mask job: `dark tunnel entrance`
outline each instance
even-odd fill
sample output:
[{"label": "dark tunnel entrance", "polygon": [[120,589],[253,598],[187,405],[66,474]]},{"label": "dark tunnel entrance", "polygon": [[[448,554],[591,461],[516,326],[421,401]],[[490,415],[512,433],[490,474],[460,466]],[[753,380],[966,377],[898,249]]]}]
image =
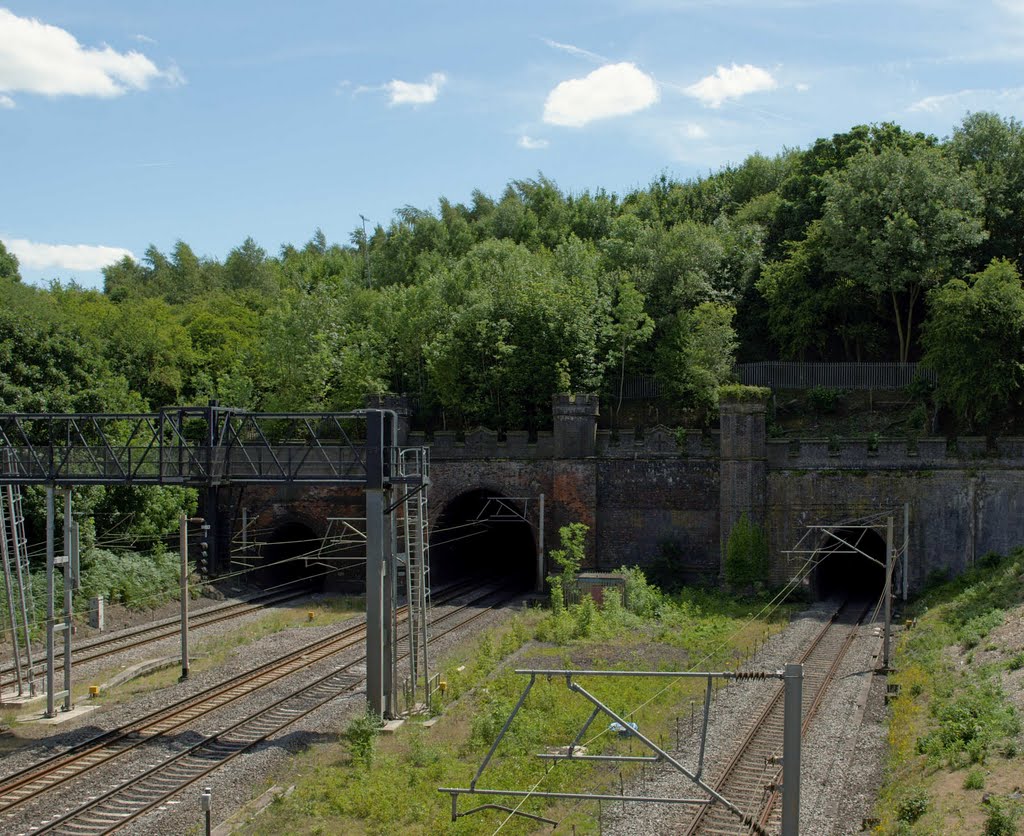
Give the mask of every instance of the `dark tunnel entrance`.
[{"label": "dark tunnel entrance", "polygon": [[881,597],[885,584],[885,571],[886,549],[885,540],[877,530],[866,528],[833,528],[822,532],[822,550],[818,556],[821,560],[814,573],[814,588],[818,598],[840,597],[873,600]]},{"label": "dark tunnel entrance", "polygon": [[457,497],[446,505],[430,534],[430,570],[433,583],[444,583],[468,577],[505,579],[510,583],[527,587],[533,585],[536,562],[536,550],[533,527],[523,517],[523,501],[503,498],[496,492],[481,489],[468,492]]},{"label": "dark tunnel entrance", "polygon": [[316,562],[317,553],[322,550],[323,540],[307,525],[297,522],[287,522],[275,529],[261,548],[261,558],[257,565],[256,578],[261,587],[285,590],[305,588],[322,591],[326,568]]}]

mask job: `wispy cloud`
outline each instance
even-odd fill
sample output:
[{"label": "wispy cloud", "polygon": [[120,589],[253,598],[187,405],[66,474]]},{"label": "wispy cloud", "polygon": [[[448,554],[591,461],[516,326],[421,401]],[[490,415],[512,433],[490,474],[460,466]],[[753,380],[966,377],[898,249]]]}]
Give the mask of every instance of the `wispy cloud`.
[{"label": "wispy cloud", "polygon": [[733,100],[752,93],[770,90],[778,86],[776,81],[768,71],[750,64],[738,65],[734,63],[729,67],[719,66],[714,73],[683,89],[685,93],[699,100],[708,107],[719,108],[726,101]]},{"label": "wispy cloud", "polygon": [[50,96],[73,95],[78,96],[117,97],[131,90],[146,90],[156,79],[179,85],[185,78],[175,66],[162,71],[148,57],[137,51],[119,52],[106,45],[97,49],[84,47],[68,31],[32,18],[20,18],[8,10],[0,8],[0,93],[22,92]]},{"label": "wispy cloud", "polygon": [[547,38],[542,38],[542,41],[551,48],[566,52],[577,57],[582,57],[595,62],[603,64],[608,63],[609,59],[591,51],[570,44],[558,42]]},{"label": "wispy cloud", "polygon": [[951,93],[928,96],[918,100],[909,105],[907,110],[911,112],[918,112],[939,113],[949,109],[964,110],[970,103],[1003,102],[1007,100],[1024,98],[1024,87],[1014,87],[999,89],[965,89]]},{"label": "wispy cloud", "polygon": [[13,109],[16,105],[13,99],[6,95],[0,94],[0,108],[7,109]]},{"label": "wispy cloud", "polygon": [[543,118],[546,123],[563,126],[581,127],[595,120],[631,114],[648,108],[659,100],[659,89],[653,78],[640,70],[634,64],[625,62],[603,66],[584,77],[560,82],[549,94],[545,103]]},{"label": "wispy cloud", "polygon": [[519,137],[517,144],[519,147],[528,150],[541,150],[547,148],[550,144],[548,140],[541,138],[534,138],[527,135],[523,135]]},{"label": "wispy cloud", "polygon": [[392,80],[383,86],[389,96],[389,105],[395,105],[405,104],[418,105],[433,103],[437,99],[441,89],[447,80],[446,74],[440,72],[436,72],[431,74],[425,82],[416,83],[399,80]]},{"label": "wispy cloud", "polygon": [[136,34],[131,37],[140,42],[152,45],[158,44],[156,40],[150,37],[143,34]]},{"label": "wispy cloud", "polygon": [[126,256],[134,258],[132,252],[123,248],[99,245],[88,245],[46,244],[18,238],[4,238],[3,241],[8,250],[16,256],[23,267],[33,269],[61,268],[71,270],[95,271],[114,263]]}]

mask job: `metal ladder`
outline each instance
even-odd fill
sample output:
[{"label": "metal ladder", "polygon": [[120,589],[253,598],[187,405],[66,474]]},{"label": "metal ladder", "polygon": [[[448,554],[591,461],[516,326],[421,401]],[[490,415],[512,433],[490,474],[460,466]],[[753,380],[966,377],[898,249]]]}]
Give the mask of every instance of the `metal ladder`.
[{"label": "metal ladder", "polygon": [[[428,627],[430,599],[428,520],[427,495],[425,486],[406,492],[402,502],[403,548],[401,556],[404,560],[405,572],[406,599],[408,610],[408,646],[410,694],[412,704],[416,704],[418,692],[422,686],[422,702],[429,708],[430,699],[428,657]],[[406,448],[401,451],[400,470],[403,476],[419,475],[427,479],[426,451],[421,448]]]},{"label": "metal ladder", "polygon": [[10,620],[11,639],[18,694],[34,693],[35,667],[32,655],[30,628],[30,615],[34,607],[25,523],[20,486],[7,485],[2,488],[3,493],[0,497],[0,557],[3,561],[3,569]]}]

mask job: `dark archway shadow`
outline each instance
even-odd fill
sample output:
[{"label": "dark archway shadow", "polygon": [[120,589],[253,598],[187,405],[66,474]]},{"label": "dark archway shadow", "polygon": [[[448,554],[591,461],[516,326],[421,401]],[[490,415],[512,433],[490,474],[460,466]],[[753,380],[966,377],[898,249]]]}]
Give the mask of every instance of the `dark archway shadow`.
[{"label": "dark archway shadow", "polygon": [[433,584],[452,582],[466,578],[501,579],[525,586],[531,586],[535,577],[536,549],[534,530],[529,523],[494,501],[501,497],[496,491],[477,489],[459,495],[445,506],[430,533],[430,571]]},{"label": "dark archway shadow", "polygon": [[263,544],[255,575],[258,584],[265,588],[299,589],[304,586],[314,591],[322,591],[324,584],[324,567],[313,560],[322,546],[323,539],[308,526],[300,522],[292,521],[278,526]]},{"label": "dark archway shadow", "polygon": [[886,549],[884,537],[875,529],[835,528],[834,532],[844,543],[825,533],[822,534],[823,549],[819,556],[822,560],[814,571],[813,586],[817,598],[821,599],[837,597],[876,600],[882,595],[885,583],[885,571]]}]

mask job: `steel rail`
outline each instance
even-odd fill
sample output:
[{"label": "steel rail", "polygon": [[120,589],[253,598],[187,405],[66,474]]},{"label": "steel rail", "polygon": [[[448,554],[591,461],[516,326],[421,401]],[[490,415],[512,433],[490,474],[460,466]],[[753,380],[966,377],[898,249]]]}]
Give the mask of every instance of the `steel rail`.
[{"label": "steel rail", "polygon": [[[73,664],[81,664],[178,635],[180,631],[180,615],[120,631],[116,634],[81,643],[75,648],[72,658]],[[259,595],[247,600],[216,605],[196,612],[189,619],[189,629],[198,629],[305,596],[309,594],[309,589],[282,593],[271,593]],[[0,668],[0,689],[15,684],[16,680],[8,678],[14,671],[14,665],[7,664]],[[55,671],[63,671],[63,659],[55,662]]]},{"label": "steel rail", "polygon": [[[783,725],[782,708],[784,689],[780,686],[756,716],[716,783],[716,790],[733,800],[737,805],[747,807],[756,804],[756,810],[750,811],[759,828],[764,827],[759,819],[767,792],[764,781],[769,758],[779,751]],[[845,602],[834,613],[807,646],[797,661],[805,665],[803,694],[805,706],[815,704],[825,690],[852,640],[852,635],[868,610],[862,612],[849,632],[838,645],[831,643],[841,616],[846,613],[850,603]],[[747,834],[751,829],[718,805],[711,805],[700,809],[685,831],[686,836],[704,833],[727,834]],[[816,654],[824,655],[829,664],[815,664]]]},{"label": "steel rail", "polygon": [[[365,622],[341,630],[297,651],[284,654],[254,669],[240,674],[134,721],[111,730],[0,780],[0,813],[4,813],[93,768],[123,754],[152,739],[196,720],[292,673],[310,666],[338,652],[360,644],[365,638]],[[447,588],[439,594],[439,605],[465,594],[476,587],[471,583],[462,583]],[[398,609],[400,615],[407,609],[403,607]]]},{"label": "steel rail", "polygon": [[[348,673],[351,669],[366,662],[363,656],[341,666],[214,734],[208,736],[159,764],[105,792],[73,810],[38,826],[32,833],[96,834],[113,832],[160,806],[193,783],[282,731],[345,693],[351,693],[365,683],[365,675]],[[461,629],[487,614],[494,608],[519,595],[503,592],[500,600],[436,634],[438,638]],[[431,623],[435,625],[449,620],[501,590],[488,590],[474,600],[438,617]]]}]

